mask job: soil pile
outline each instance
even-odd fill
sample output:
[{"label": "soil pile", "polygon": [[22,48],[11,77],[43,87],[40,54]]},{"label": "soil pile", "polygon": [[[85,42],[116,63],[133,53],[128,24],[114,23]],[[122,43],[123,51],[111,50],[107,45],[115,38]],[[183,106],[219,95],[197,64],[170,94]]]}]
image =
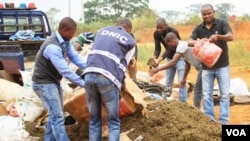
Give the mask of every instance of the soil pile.
[{"label": "soil pile", "polygon": [[128,134],[129,138],[133,140],[140,135],[142,136],[145,141],[187,141],[216,141],[221,139],[221,134],[218,126],[211,122],[211,120],[200,111],[192,107],[186,103],[181,103],[176,101],[172,101],[168,102],[164,100],[162,100],[155,103],[149,104],[147,108],[149,111],[149,118],[141,117],[135,115],[128,117],[122,119],[122,130],[125,131],[134,128],[134,131]]},{"label": "soil pile", "polygon": [[[134,114],[130,116],[121,118],[121,132],[125,132],[132,129],[134,130],[127,134],[130,139],[134,140],[139,136],[143,138],[142,141],[185,141],[217,141],[221,140],[221,133],[218,126],[210,121],[210,119],[201,112],[193,107],[186,103],[181,103],[174,100],[172,101],[160,100],[147,105],[148,113],[148,118],[142,116],[140,110],[139,110]],[[68,125],[66,126],[68,134],[71,140],[72,141],[88,141],[88,123],[80,124]],[[30,134],[32,136],[40,137],[41,141],[43,140],[44,132],[44,127],[35,127],[35,123],[26,123],[26,129]]]}]

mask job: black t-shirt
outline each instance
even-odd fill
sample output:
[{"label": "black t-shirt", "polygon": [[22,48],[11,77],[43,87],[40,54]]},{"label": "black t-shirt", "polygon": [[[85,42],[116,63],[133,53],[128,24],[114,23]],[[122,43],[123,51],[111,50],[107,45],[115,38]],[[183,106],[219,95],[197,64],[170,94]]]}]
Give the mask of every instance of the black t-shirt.
[{"label": "black t-shirt", "polygon": [[178,32],[175,28],[169,27],[168,27],[167,31],[162,34],[161,34],[156,30],[154,33],[154,40],[155,46],[154,55],[158,58],[161,52],[161,44],[165,47],[165,51],[163,55],[162,56],[163,58],[167,58],[166,57],[170,59],[172,59],[176,51],[174,50],[169,49],[165,41],[165,37],[167,33],[172,32],[176,34],[177,38],[181,40],[180,36]]},{"label": "black t-shirt", "polygon": [[[213,24],[211,28],[209,29],[208,30],[205,26],[205,23],[203,23],[197,26],[196,27],[193,31],[191,37],[190,35],[190,39],[197,40],[198,38],[200,39],[205,38],[209,38],[211,35],[216,34],[224,35],[230,32],[232,32],[232,30],[227,21],[226,21],[222,19],[215,19]],[[215,44],[220,47],[223,51],[221,55],[218,60],[213,67],[209,68],[204,64],[202,63],[203,70],[204,69],[214,69],[224,67],[229,65],[229,59],[228,50],[228,46],[226,41],[218,40]]]}]

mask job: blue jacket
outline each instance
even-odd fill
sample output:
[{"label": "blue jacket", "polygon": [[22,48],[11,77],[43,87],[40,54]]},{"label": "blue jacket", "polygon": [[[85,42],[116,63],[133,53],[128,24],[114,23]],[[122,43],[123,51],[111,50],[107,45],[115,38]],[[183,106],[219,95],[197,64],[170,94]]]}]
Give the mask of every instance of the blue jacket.
[{"label": "blue jacket", "polygon": [[136,41],[134,39],[128,32],[126,32],[124,28],[119,26],[115,26],[113,27],[109,26],[99,30],[95,38],[95,39],[94,43],[87,59],[86,69],[84,70],[84,74],[91,72],[94,72],[99,73],[105,76],[111,80],[120,90],[123,84],[127,67],[128,64],[135,52]]}]

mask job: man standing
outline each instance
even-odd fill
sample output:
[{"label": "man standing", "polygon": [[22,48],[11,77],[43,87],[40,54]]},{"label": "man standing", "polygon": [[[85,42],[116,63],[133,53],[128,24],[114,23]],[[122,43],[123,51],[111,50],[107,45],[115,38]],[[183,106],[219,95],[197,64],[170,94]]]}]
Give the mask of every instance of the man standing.
[{"label": "man standing", "polygon": [[170,50],[176,50],[176,52],[173,57],[173,59],[166,64],[163,65],[156,68],[152,68],[149,73],[151,74],[149,75],[153,75],[162,70],[168,69],[176,65],[176,64],[179,60],[183,58],[186,63],[185,68],[185,72],[181,82],[181,85],[179,86],[184,87],[186,84],[186,79],[192,65],[198,72],[196,82],[194,88],[194,93],[193,102],[195,107],[199,109],[200,109],[201,102],[202,96],[202,92],[201,73],[202,69],[201,68],[201,63],[198,59],[193,53],[192,50],[193,49],[192,47],[188,47],[188,42],[179,40],[174,32],[168,32],[165,38],[166,45],[167,44]]},{"label": "man standing", "polygon": [[190,38],[189,44],[192,45],[196,40],[201,39],[206,39],[220,47],[223,51],[221,55],[213,67],[209,68],[204,64],[202,62],[202,84],[203,90],[204,110],[205,114],[213,121],[215,121],[213,97],[214,81],[216,78],[218,83],[220,94],[220,113],[219,120],[220,124],[227,124],[229,120],[230,110],[229,111],[230,103],[229,89],[230,87],[230,74],[229,61],[228,48],[227,41],[233,41],[233,36],[232,31],[227,21],[220,19],[214,18],[215,12],[211,4],[206,4],[201,7],[201,14],[204,21],[194,29]]},{"label": "man standing", "polygon": [[85,86],[87,97],[87,103],[90,116],[89,131],[89,141],[102,141],[102,125],[101,108],[103,103],[107,113],[107,123],[109,131],[109,141],[119,141],[120,135],[120,129],[119,106],[119,95],[121,90],[124,86],[125,73],[126,73],[128,64],[133,56],[135,51],[136,42],[130,33],[132,28],[132,24],[130,20],[125,18],[118,21],[116,26],[110,26],[100,29],[96,35],[95,41],[93,45],[92,49],[89,54],[86,66],[84,73]]},{"label": "man standing", "polygon": [[[155,48],[153,58],[154,59],[156,60],[156,64],[158,64],[163,60],[166,58],[167,58],[167,63],[169,60],[170,62],[173,57],[175,53],[175,50],[170,50],[168,46],[165,41],[165,37],[167,33],[171,32],[175,33],[179,40],[180,38],[179,34],[177,30],[173,28],[168,26],[164,18],[160,18],[157,20],[157,24],[156,26],[157,30],[154,32],[154,36]],[[170,68],[166,70],[166,85],[172,88],[176,71],[178,72],[178,81],[180,84],[183,77],[185,69],[185,63],[181,57],[175,65]],[[179,101],[184,102],[186,102],[187,98],[187,89],[185,85],[184,87],[180,88],[179,91]],[[161,52],[161,44],[165,47],[165,51],[163,55],[160,58],[159,56]]]},{"label": "man standing", "polygon": [[64,121],[63,104],[63,94],[62,89],[60,85],[60,81],[63,77],[80,86],[84,88],[84,81],[67,65],[69,60],[80,68],[84,69],[86,64],[84,59],[79,55],[78,55],[73,46],[70,42],[70,40],[74,35],[77,26],[74,20],[69,17],[65,17],[60,21],[59,25],[59,29],[49,38],[42,44],[40,49],[36,56],[34,69],[32,77],[33,85],[33,89],[40,98],[44,106],[47,110],[49,114],[45,134],[44,141],[69,141],[69,139],[65,129]]}]

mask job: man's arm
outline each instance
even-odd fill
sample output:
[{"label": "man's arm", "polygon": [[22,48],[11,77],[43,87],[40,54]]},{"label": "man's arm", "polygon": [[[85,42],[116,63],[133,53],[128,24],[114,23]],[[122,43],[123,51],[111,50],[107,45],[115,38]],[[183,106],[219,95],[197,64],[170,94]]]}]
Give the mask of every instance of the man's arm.
[{"label": "man's arm", "polygon": [[[49,60],[51,61],[51,62],[57,70],[63,77],[76,84],[82,87],[84,87],[85,83],[81,78],[81,77],[76,74],[68,65],[68,64],[63,55],[61,47],[57,46],[53,44],[51,44],[46,47],[43,53],[44,57]],[[72,50],[74,50],[73,47],[72,48],[71,46]]]},{"label": "man's arm", "polygon": [[188,46],[190,47],[194,47],[194,46],[196,42],[196,40],[190,39],[188,41]]},{"label": "man's arm", "polygon": [[199,41],[198,34],[199,30],[199,26],[196,26],[192,32],[192,34],[191,34],[189,39],[188,42],[188,46],[190,47],[194,47],[195,44],[198,39]]},{"label": "man's arm", "polygon": [[161,43],[159,38],[157,34],[157,32],[155,32],[154,35],[154,43],[155,47],[153,57],[151,58],[155,59],[159,59],[158,58],[161,52],[161,44],[160,46]]},{"label": "man's arm", "polygon": [[233,41],[233,36],[232,32],[228,32],[228,33],[224,35],[216,34],[210,36],[209,41],[212,42],[216,42],[217,40],[228,41]]},{"label": "man's arm", "polygon": [[225,41],[225,42],[229,41],[233,41],[233,37],[232,30],[228,22],[224,20],[221,20],[223,26],[222,27],[222,32],[218,34],[215,34],[209,37],[209,41],[211,42],[215,42],[219,40]]},{"label": "man's arm", "polygon": [[175,66],[178,61],[182,56],[183,55],[179,53],[175,53],[175,56],[174,54],[173,59],[166,64],[163,65],[156,68],[152,68],[149,72],[151,76],[152,76],[158,72],[162,70],[164,70],[172,67]]}]

